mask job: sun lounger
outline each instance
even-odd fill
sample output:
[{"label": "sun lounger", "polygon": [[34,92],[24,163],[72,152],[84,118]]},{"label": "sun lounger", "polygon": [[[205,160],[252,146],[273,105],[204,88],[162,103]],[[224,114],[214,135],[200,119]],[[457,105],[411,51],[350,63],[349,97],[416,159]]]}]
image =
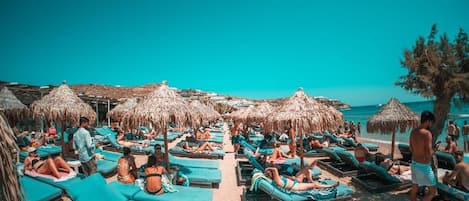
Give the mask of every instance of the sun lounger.
[{"label": "sun lounger", "polygon": [[24,200],[33,201],[44,201],[57,200],[61,197],[62,193],[62,189],[58,188],[42,182],[36,180],[27,176],[21,176],[19,179],[20,184],[23,190],[25,198]]},{"label": "sun lounger", "polygon": [[97,160],[97,168],[98,172],[99,172],[104,176],[112,176],[115,172],[117,168],[117,161],[99,160]]},{"label": "sun lounger", "polygon": [[225,152],[224,151],[220,149],[216,149],[213,151],[193,152],[188,151],[179,146],[175,146],[168,151],[175,156],[187,157],[192,158],[197,158],[216,159],[223,159],[225,154]]},{"label": "sun lounger", "polygon": [[318,161],[318,166],[326,170],[339,177],[355,176],[359,173],[360,169],[360,164],[352,154],[342,149],[338,148],[334,149],[329,148],[322,150],[331,158]]},{"label": "sun lounger", "polygon": [[438,168],[441,168],[449,170],[453,170],[456,165],[456,160],[455,160],[453,155],[452,154],[440,151],[436,151],[435,154],[437,156],[438,164]]},{"label": "sun lounger", "polygon": [[207,160],[193,159],[178,157],[176,157],[171,154],[169,154],[169,160],[171,165],[173,165],[185,167],[204,168],[211,169],[218,169],[219,167],[219,162],[215,160]]},{"label": "sun lounger", "polygon": [[382,167],[370,162],[366,161],[360,164],[365,170],[370,173],[364,174],[360,174],[357,176],[352,177],[352,182],[364,188],[368,191],[373,193],[377,193],[386,192],[393,190],[402,190],[411,187],[412,185],[411,181],[402,181],[398,178],[390,174]]},{"label": "sun lounger", "polygon": [[111,186],[106,184],[106,180],[99,174],[94,174],[76,183],[72,184],[68,189],[68,193],[72,199],[72,200],[77,201],[91,201],[95,200],[96,201],[100,200],[115,201],[127,201],[128,199],[118,191]]},{"label": "sun lounger", "polygon": [[174,187],[179,191],[171,193],[166,193],[159,195],[155,195],[149,194],[143,190],[142,190],[137,186],[133,184],[123,184],[116,181],[108,185],[112,188],[115,189],[125,196],[130,200],[139,201],[162,201],[185,200],[209,201],[213,201],[213,191],[210,189],[194,187],[188,187],[175,185]]},{"label": "sun lounger", "polygon": [[326,133],[325,132],[324,137],[329,139],[330,140],[330,144],[331,143],[339,144],[343,142],[343,139],[335,136],[336,135],[333,135],[329,133]]},{"label": "sun lounger", "polygon": [[222,174],[220,170],[216,169],[196,168],[185,167],[179,170],[182,174],[183,174],[188,177],[189,181],[191,184],[206,185],[208,184],[211,188],[218,188],[220,183],[221,183],[222,178]]},{"label": "sun lounger", "polygon": [[[357,145],[353,139],[352,138],[348,138],[344,137],[342,139],[344,140],[342,144],[340,144],[338,145],[348,150],[354,150]],[[378,145],[371,143],[361,143],[363,147],[365,147],[369,149],[369,151],[377,151],[379,147]]]},{"label": "sun lounger", "polygon": [[451,186],[449,185],[438,182],[436,186],[440,194],[444,194],[456,200],[466,201],[469,200],[469,191],[465,191]]},{"label": "sun lounger", "polygon": [[408,144],[398,144],[398,148],[403,158],[399,160],[401,160],[409,163],[411,162],[412,155],[412,151],[411,153],[410,148]]},{"label": "sun lounger", "polygon": [[94,153],[95,152],[96,153],[104,156],[104,160],[112,161],[116,162],[124,155],[121,153],[114,152],[108,151],[107,151],[100,149],[95,149]]},{"label": "sun lounger", "polygon": [[[176,132],[168,132],[168,134],[167,138],[169,142],[172,142],[181,136],[182,136],[182,133]],[[164,141],[164,136],[165,135],[161,134],[159,135],[154,139],[157,141]]]},{"label": "sun lounger", "polygon": [[[260,177],[255,180],[253,176],[253,184],[252,188],[254,191],[261,190],[270,195],[273,199],[286,201],[309,200],[346,200],[351,198],[351,194],[355,191],[349,187],[343,184],[339,184],[338,188],[324,189],[313,189],[309,191],[297,192],[294,191],[288,192],[282,189],[275,184],[269,179],[264,177]],[[320,180],[316,181],[324,184],[333,184],[337,181],[329,180]]]}]

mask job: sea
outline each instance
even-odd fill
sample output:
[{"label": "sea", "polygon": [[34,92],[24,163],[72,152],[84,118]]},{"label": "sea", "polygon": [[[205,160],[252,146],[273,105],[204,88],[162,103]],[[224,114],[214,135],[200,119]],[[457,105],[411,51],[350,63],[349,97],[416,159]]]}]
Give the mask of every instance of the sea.
[{"label": "sea", "polygon": [[[352,107],[347,110],[341,110],[344,116],[344,120],[349,121],[353,121],[356,125],[356,123],[361,122],[362,127],[361,132],[361,137],[370,139],[384,143],[391,143],[391,134],[384,134],[370,133],[366,132],[366,128],[367,120],[373,115],[379,111],[384,104],[382,105],[376,105],[364,106]],[[453,120],[460,128],[460,136],[462,133],[462,128],[465,119],[469,124],[469,104],[463,104],[458,107],[452,103],[450,110],[451,118],[446,121]],[[425,101],[421,102],[417,102],[403,103],[419,115],[423,111],[427,110],[429,111],[433,111],[434,101]],[[396,143],[408,143],[409,139],[410,129],[404,133],[396,133]],[[446,127],[438,139],[445,143],[446,132]],[[463,145],[463,137],[460,137],[457,143],[459,146]]]}]

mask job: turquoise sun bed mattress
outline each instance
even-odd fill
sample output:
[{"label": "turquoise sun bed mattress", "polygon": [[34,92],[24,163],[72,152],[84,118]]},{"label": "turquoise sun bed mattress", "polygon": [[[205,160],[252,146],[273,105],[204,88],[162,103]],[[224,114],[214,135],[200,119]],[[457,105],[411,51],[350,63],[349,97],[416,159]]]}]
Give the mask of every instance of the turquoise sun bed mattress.
[{"label": "turquoise sun bed mattress", "polygon": [[24,192],[25,198],[25,200],[30,201],[47,201],[59,199],[62,194],[62,190],[61,189],[42,182],[36,180],[26,176],[22,176],[19,180],[20,184],[21,185]]},{"label": "turquoise sun bed mattress", "polygon": [[102,201],[104,200],[107,201],[127,201],[128,199],[117,190],[113,188],[113,186],[106,184],[106,180],[99,174],[94,174],[82,180],[81,182],[73,184],[68,192],[73,201]]},{"label": "turquoise sun bed mattress", "polygon": [[188,187],[175,185],[174,187],[179,191],[177,192],[169,193],[165,193],[161,195],[155,195],[149,194],[141,189],[137,186],[133,184],[123,184],[116,181],[108,185],[118,191],[123,195],[127,197],[127,199],[131,200],[140,201],[163,201],[186,200],[209,201],[213,201],[213,192],[211,189],[194,187]]},{"label": "turquoise sun bed mattress", "polygon": [[123,154],[115,152],[106,151],[101,149],[95,149],[95,153],[96,153],[100,154],[104,156],[104,160],[112,161],[117,162],[123,155]]},{"label": "turquoise sun bed mattress", "polygon": [[176,157],[171,154],[169,154],[169,160],[171,165],[173,165],[185,167],[204,168],[211,169],[218,169],[219,167],[219,162],[215,160],[207,160],[193,159],[178,157]]},{"label": "turquoise sun bed mattress", "polygon": [[449,185],[438,182],[437,183],[436,187],[437,187],[439,191],[451,196],[452,197],[453,197],[460,200],[469,200],[469,192],[465,192],[462,190],[449,186]]},{"label": "turquoise sun bed mattress", "polygon": [[117,168],[117,162],[115,161],[101,160],[97,160],[97,168],[98,172],[99,172],[104,175],[108,175],[114,172]]}]

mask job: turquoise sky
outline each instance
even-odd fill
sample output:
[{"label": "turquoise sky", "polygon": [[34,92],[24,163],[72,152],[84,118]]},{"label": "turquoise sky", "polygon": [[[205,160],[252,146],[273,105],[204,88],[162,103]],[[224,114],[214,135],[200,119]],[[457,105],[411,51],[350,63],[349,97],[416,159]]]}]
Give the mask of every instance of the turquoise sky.
[{"label": "turquoise sky", "polygon": [[423,100],[393,85],[399,76],[406,72],[399,64],[404,48],[410,48],[419,35],[428,35],[432,23],[438,23],[440,31],[448,33],[452,38],[460,27],[469,32],[469,0],[433,1],[349,1],[306,1],[203,0],[181,1],[176,0],[160,1],[77,1],[42,1],[0,1],[0,80],[41,85],[46,84],[60,84],[63,79],[71,84],[90,83],[130,86],[166,81],[178,88],[193,88],[220,93],[259,99],[289,96],[301,85],[311,96],[324,96],[340,99],[352,105],[365,105],[383,103],[393,96],[405,101]]}]

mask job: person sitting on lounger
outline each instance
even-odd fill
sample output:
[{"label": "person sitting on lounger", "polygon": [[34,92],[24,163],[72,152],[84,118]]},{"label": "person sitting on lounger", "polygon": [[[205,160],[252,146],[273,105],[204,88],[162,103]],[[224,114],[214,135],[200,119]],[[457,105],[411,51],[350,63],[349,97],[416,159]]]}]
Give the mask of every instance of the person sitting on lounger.
[{"label": "person sitting on lounger", "polygon": [[441,151],[446,152],[452,154],[456,152],[458,149],[457,145],[456,144],[453,140],[451,136],[447,136],[446,139],[447,144],[443,150]]},{"label": "person sitting on lounger", "polygon": [[461,151],[456,151],[454,154],[457,163],[454,169],[451,173],[446,172],[445,177],[444,175],[443,182],[446,184],[448,184],[456,188],[463,190],[467,192],[469,191],[469,164],[463,161],[464,153]]},{"label": "person sitting on lounger", "polygon": [[71,169],[68,164],[64,161],[64,159],[59,156],[58,156],[53,159],[50,157],[45,160],[41,160],[37,153],[37,149],[33,148],[30,148],[30,151],[24,162],[24,166],[25,170],[32,171],[34,171],[40,174],[51,175],[59,179],[61,178],[59,171],[65,172],[66,173],[70,173]]},{"label": "person sitting on lounger", "polygon": [[340,184],[338,183],[329,185],[319,184],[315,182],[309,183],[303,183],[296,180],[293,180],[283,176],[280,176],[277,168],[271,167],[265,169],[265,176],[271,179],[275,182],[276,185],[285,190],[292,191],[305,191],[313,189],[322,188],[332,188],[336,187]]},{"label": "person sitting on lounger", "polygon": [[147,162],[147,166],[145,169],[145,178],[146,182],[145,189],[149,194],[153,194],[158,195],[162,194],[165,192],[163,188],[162,179],[162,174],[166,173],[166,171],[164,167],[160,165],[158,165],[156,159],[154,155],[150,155]]},{"label": "person sitting on lounger", "polygon": [[274,149],[270,158],[269,161],[270,162],[274,163],[285,159],[288,158],[290,158],[287,154],[283,153],[280,148],[281,144],[277,142],[275,142],[274,145]]},{"label": "person sitting on lounger", "polygon": [[363,146],[361,143],[358,143],[357,146],[354,151],[355,158],[360,162],[364,162],[369,154],[370,154],[370,152],[368,148]]},{"label": "person sitting on lounger", "polygon": [[207,149],[207,147],[210,151],[214,151],[215,150],[209,142],[205,142],[201,145],[197,147],[193,147],[189,146],[189,144],[190,143],[186,142],[183,144],[183,148],[186,150],[188,150],[192,152],[201,151],[203,151]]},{"label": "person sitting on lounger", "polygon": [[401,165],[399,161],[394,161],[391,159],[388,158],[381,162],[380,165],[381,166],[387,170],[389,174],[394,175],[400,175],[410,170],[410,166],[405,165]]},{"label": "person sitting on lounger", "polygon": [[117,178],[119,182],[127,184],[130,183],[134,183],[137,175],[137,168],[135,163],[135,159],[131,154],[130,156],[131,151],[129,147],[124,147],[123,150],[123,154],[124,154],[118,161],[118,166],[117,171],[118,175]]},{"label": "person sitting on lounger", "polygon": [[312,137],[310,137],[309,140],[309,144],[312,149],[320,149],[324,148],[324,146],[319,140],[315,139]]},{"label": "person sitting on lounger", "polygon": [[239,134],[238,129],[239,126],[236,122],[235,125],[230,131],[232,136],[231,137],[231,142],[233,146],[234,152],[235,153],[237,153],[239,151],[240,147],[240,143],[242,138]]},{"label": "person sitting on lounger", "polygon": [[313,178],[313,174],[311,168],[312,168],[316,165],[317,161],[315,159],[314,161],[309,164],[310,165],[303,167],[300,171],[299,170],[295,176],[287,176],[287,178],[288,178],[295,181],[295,180],[300,183],[303,183],[306,178],[309,183],[313,183],[314,182]]}]

